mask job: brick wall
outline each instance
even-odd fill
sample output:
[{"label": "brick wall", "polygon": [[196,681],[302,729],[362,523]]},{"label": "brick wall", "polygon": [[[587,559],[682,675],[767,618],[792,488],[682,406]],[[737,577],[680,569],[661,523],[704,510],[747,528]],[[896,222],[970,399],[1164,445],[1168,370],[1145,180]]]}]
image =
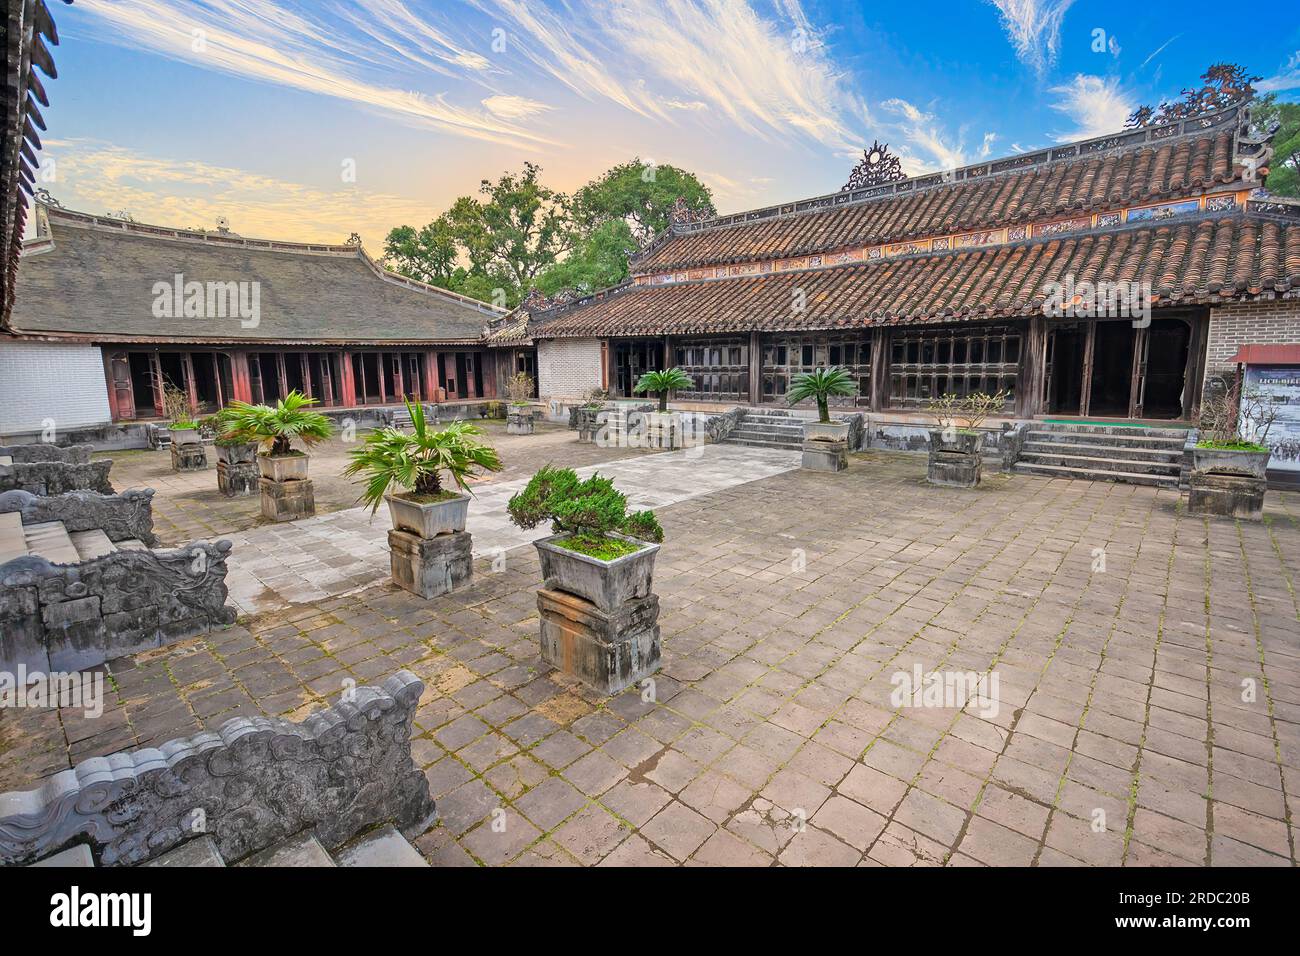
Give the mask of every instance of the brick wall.
[{"label": "brick wall", "polygon": [[83,345],[0,341],[0,435],[42,432],[46,419],[53,419],[55,430],[60,430],[108,424],[111,418],[102,354],[98,347]]},{"label": "brick wall", "polygon": [[1300,343],[1300,300],[1272,300],[1213,308],[1211,312],[1206,371],[1207,377],[1236,368],[1230,360],[1240,346],[1248,344],[1285,344]]},{"label": "brick wall", "polygon": [[592,389],[601,386],[601,350],[599,338],[541,340],[537,345],[537,363],[539,395],[543,400],[580,398]]}]

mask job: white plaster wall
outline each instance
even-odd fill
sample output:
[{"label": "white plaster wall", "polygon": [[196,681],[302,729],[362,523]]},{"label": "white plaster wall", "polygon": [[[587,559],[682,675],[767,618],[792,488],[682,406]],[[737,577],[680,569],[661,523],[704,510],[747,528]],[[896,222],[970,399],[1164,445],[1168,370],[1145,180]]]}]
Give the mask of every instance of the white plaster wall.
[{"label": "white plaster wall", "polygon": [[560,399],[578,399],[601,384],[601,340],[593,338],[544,340],[537,343],[539,396],[543,400]]},{"label": "white plaster wall", "polygon": [[0,338],[0,434],[22,434],[42,431],[45,419],[52,419],[57,430],[105,425],[112,421],[101,349],[92,345],[6,341]]}]

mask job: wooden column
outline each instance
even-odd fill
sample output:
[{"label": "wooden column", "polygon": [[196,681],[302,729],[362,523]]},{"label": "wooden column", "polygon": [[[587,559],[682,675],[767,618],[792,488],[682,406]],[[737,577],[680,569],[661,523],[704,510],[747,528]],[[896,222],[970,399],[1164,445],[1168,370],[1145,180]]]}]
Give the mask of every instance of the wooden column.
[{"label": "wooden column", "polygon": [[340,375],[342,405],[346,407],[354,407],[360,404],[357,399],[356,386],[353,365],[353,353],[345,351],[341,353]]},{"label": "wooden column", "polygon": [[870,407],[872,412],[879,412],[889,407],[889,393],[890,383],[889,370],[890,330],[886,327],[874,327],[871,331],[871,400]]},{"label": "wooden column", "polygon": [[1079,417],[1087,417],[1090,413],[1091,390],[1093,361],[1095,349],[1097,325],[1095,321],[1085,322],[1085,340],[1083,352],[1080,406]]},{"label": "wooden column", "polygon": [[749,336],[749,366],[748,403],[752,406],[757,406],[761,401],[762,363],[761,337],[759,331],[752,331]]},{"label": "wooden column", "polygon": [[182,355],[182,366],[186,381],[186,390],[191,414],[197,414],[199,405],[192,353],[185,351]]},{"label": "wooden column", "polygon": [[427,402],[436,403],[440,400],[439,393],[440,382],[438,373],[437,352],[433,350],[426,350],[422,357],[424,371],[423,380],[424,391],[423,398]]},{"label": "wooden column", "polygon": [[613,379],[612,372],[612,350],[609,340],[601,340],[600,346],[601,350],[601,387],[608,392],[611,388]]},{"label": "wooden column", "polygon": [[276,352],[275,357],[277,372],[278,398],[284,398],[287,394],[287,368],[285,360],[285,356],[283,352]]},{"label": "wooden column", "polygon": [[159,354],[155,351],[149,354],[149,358],[154,399],[155,413],[156,417],[162,418],[165,414],[164,393],[164,383]]},{"label": "wooden column", "polygon": [[1016,392],[1015,415],[1021,418],[1030,418],[1042,412],[1045,389],[1046,355],[1048,335],[1046,316],[1038,315],[1029,319],[1023,346]]},{"label": "wooden column", "polygon": [[249,356],[247,352],[241,351],[230,352],[232,367],[232,383],[233,395],[229,398],[247,403],[252,403],[252,394],[249,367]]}]

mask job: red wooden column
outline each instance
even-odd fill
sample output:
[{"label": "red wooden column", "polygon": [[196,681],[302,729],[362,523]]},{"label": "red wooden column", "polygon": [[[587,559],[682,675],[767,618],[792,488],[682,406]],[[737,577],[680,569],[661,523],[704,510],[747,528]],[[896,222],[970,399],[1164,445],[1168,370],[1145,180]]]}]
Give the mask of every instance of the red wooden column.
[{"label": "red wooden column", "polygon": [[[494,399],[498,393],[498,381],[500,374],[498,350],[487,350],[478,353],[479,358],[475,365],[479,367],[479,376],[483,383],[483,398],[488,399]],[[511,360],[511,370],[513,374],[513,352],[507,353]]]},{"label": "red wooden column", "polygon": [[198,400],[196,382],[192,357],[193,353],[187,352],[181,354],[186,383],[186,390],[191,413],[197,414],[199,404]]},{"label": "red wooden column", "polygon": [[231,353],[233,395],[227,398],[248,403],[252,403],[252,396],[248,353],[243,351],[236,351]]},{"label": "red wooden column", "polygon": [[149,354],[150,367],[154,398],[155,416],[162,419],[165,415],[164,392],[164,381],[159,354],[155,351]]},{"label": "red wooden column", "polygon": [[353,365],[353,353],[346,351],[341,353],[340,374],[342,404],[347,407],[354,407],[362,403],[357,401],[356,388]]},{"label": "red wooden column", "polygon": [[129,354],[125,352],[109,353],[104,351],[103,355],[110,402],[112,421],[130,420],[136,418],[133,390],[130,372]]}]

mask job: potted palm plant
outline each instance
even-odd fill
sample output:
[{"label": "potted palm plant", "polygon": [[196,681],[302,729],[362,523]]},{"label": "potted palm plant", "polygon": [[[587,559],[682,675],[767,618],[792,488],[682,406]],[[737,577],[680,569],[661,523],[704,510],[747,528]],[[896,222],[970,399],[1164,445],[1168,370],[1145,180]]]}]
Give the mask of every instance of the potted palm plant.
[{"label": "potted palm plant", "polygon": [[309,455],[294,448],[293,444],[296,440],[309,448],[332,435],[332,424],[328,418],[318,412],[306,410],[318,401],[294,389],[273,407],[234,401],[218,414],[222,429],[222,437],[237,442],[252,442],[259,446],[258,462],[261,476],[277,483],[307,479]]},{"label": "potted palm plant", "polygon": [[655,448],[672,449],[682,445],[681,413],[669,413],[668,408],[669,392],[695,387],[693,379],[679,368],[671,368],[666,370],[646,372],[639,379],[633,388],[633,394],[649,393],[656,395],[658,400],[658,413],[646,413],[643,420],[646,427],[646,446]]},{"label": "potted palm plant", "polygon": [[[475,471],[494,472],[503,468],[495,448],[476,439],[483,433],[481,427],[466,421],[454,421],[439,431],[429,427],[422,404],[406,402],[413,426],[410,434],[390,427],[369,434],[362,447],[351,451],[351,461],[343,473],[345,477],[363,476],[364,487],[359,500],[376,512],[381,502],[387,502],[394,528],[428,539],[441,534],[464,531],[470,497],[468,479]],[[454,488],[444,486],[443,474],[450,478]],[[394,487],[406,490],[393,494]]]},{"label": "potted palm plant", "polygon": [[535,541],[547,587],[582,597],[606,613],[617,612],[630,601],[647,597],[651,593],[654,561],[664,534],[652,510],[627,514],[626,496],[614,488],[612,480],[595,475],[582,481],[573,470],[545,466],[536,473],[525,488],[511,498],[506,507],[513,523],[526,531],[549,519],[553,535]]},{"label": "potted palm plant", "polygon": [[829,412],[829,401],[830,397],[854,395],[856,391],[856,385],[850,373],[841,367],[819,368],[811,372],[801,373],[793,377],[786,398],[791,405],[811,398],[817,403],[818,421],[804,423],[804,439],[809,440],[842,442],[847,440],[850,427],[848,422],[831,420]]}]

